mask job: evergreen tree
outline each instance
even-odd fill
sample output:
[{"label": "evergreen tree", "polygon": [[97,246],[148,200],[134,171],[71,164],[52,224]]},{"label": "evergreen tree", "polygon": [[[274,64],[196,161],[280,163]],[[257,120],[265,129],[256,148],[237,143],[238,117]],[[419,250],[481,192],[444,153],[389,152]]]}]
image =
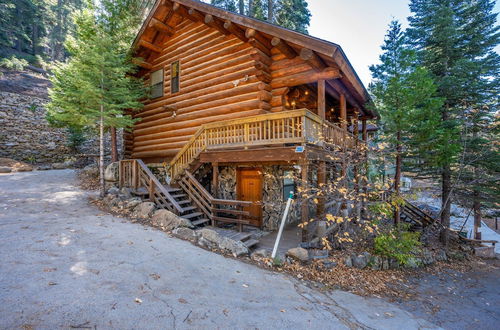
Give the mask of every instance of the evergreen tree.
[{"label": "evergreen tree", "polygon": [[70,37],[66,43],[67,49],[71,56],[67,62],[57,65],[51,78],[53,86],[49,91],[51,102],[47,105],[49,122],[72,127],[99,128],[100,146],[100,171],[101,195],[104,195],[104,130],[109,127],[128,127],[134,122],[131,117],[122,113],[126,109],[138,109],[143,105],[138,101],[143,95],[143,83],[131,76],[135,68],[131,63],[131,59],[126,45],[130,45],[133,37],[133,28],[126,26],[131,26],[138,20],[132,17],[138,12],[133,5],[134,0],[122,0],[118,1],[102,0],[99,8],[90,6],[75,15],[76,32],[74,38]]},{"label": "evergreen tree", "polygon": [[[419,52],[421,63],[434,75],[438,88],[438,95],[444,99],[444,104],[441,110],[441,142],[435,146],[441,162],[442,200],[441,222],[448,227],[450,223],[450,204],[453,187],[460,187],[464,174],[467,165],[473,174],[486,167],[478,161],[474,165],[464,163],[477,158],[467,156],[475,151],[474,142],[478,136],[475,132],[481,131],[480,127],[491,124],[490,120],[484,120],[493,109],[490,105],[497,103],[498,89],[498,71],[499,55],[493,51],[499,40],[499,27],[495,25],[497,14],[493,13],[494,1],[486,0],[467,1],[455,0],[412,0],[410,4],[412,15],[409,19],[410,23],[410,37],[412,44]],[[492,149],[479,147],[480,150]],[[475,125],[476,129],[471,128]]]},{"label": "evergreen tree", "polygon": [[[439,121],[439,111],[443,101],[435,97],[436,87],[428,71],[416,65],[416,59],[415,52],[406,47],[406,38],[398,21],[391,21],[382,50],[384,51],[380,58],[381,63],[370,67],[374,80],[370,87],[376,105],[381,117],[381,124],[383,132],[382,140],[390,145],[394,151],[395,165],[394,190],[397,196],[400,192],[400,183],[403,164],[410,156],[417,157],[426,164],[433,161],[429,156],[428,150],[435,142]],[[399,210],[395,211],[395,222],[399,223]]]}]

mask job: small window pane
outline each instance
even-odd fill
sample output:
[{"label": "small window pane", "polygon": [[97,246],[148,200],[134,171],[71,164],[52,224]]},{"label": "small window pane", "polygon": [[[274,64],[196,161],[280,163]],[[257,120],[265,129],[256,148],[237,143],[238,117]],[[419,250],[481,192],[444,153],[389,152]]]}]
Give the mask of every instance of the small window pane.
[{"label": "small window pane", "polygon": [[151,98],[155,98],[162,97],[163,95],[163,88],[164,90],[163,83],[163,69],[161,69],[151,73],[150,79],[151,89]]},{"label": "small window pane", "polygon": [[179,61],[178,61],[171,63],[171,94],[179,92],[180,88],[180,65]]}]

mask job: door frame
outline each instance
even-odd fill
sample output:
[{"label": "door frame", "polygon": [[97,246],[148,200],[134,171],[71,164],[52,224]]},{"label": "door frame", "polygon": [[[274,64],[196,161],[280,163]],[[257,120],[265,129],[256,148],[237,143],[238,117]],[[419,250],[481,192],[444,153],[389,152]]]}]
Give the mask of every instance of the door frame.
[{"label": "door frame", "polygon": [[263,190],[263,176],[262,167],[241,166],[243,167],[237,167],[236,170],[236,191],[237,199],[239,200],[243,200],[241,197],[241,191],[242,187],[241,182],[241,172],[245,170],[249,170],[256,171],[260,172],[259,179],[260,177],[260,186],[261,188],[259,192],[259,197],[260,211],[260,215],[258,221],[258,225],[256,225],[250,224],[252,225],[261,228],[263,224],[263,212],[262,208]]}]

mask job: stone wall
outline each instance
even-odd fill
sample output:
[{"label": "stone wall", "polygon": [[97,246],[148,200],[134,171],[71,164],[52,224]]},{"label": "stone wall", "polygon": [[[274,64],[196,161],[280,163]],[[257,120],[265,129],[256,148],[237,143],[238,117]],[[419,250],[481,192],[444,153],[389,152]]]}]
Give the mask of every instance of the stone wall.
[{"label": "stone wall", "polygon": [[[271,165],[271,166],[262,166],[263,176],[262,215],[263,223],[263,229],[272,231],[277,230],[286,205],[286,201],[283,197],[283,177],[285,171],[295,171],[295,175],[298,175],[298,171],[291,166]],[[236,166],[221,166],[219,169],[218,191],[217,198],[226,199],[236,199],[236,188]],[[286,223],[297,222],[300,218],[300,201],[294,201],[288,218]]]},{"label": "stone wall", "polygon": [[[85,142],[75,152],[68,147],[68,134],[66,129],[51,127],[45,119],[46,113],[44,106],[47,102],[46,98],[28,95],[0,91],[0,157],[10,158],[31,163],[54,163],[74,159],[75,154],[98,154],[99,147],[98,140],[94,134],[87,134]],[[110,140],[108,135],[106,139],[106,155],[110,154]],[[117,134],[120,154],[122,149],[122,143],[121,134]]]}]

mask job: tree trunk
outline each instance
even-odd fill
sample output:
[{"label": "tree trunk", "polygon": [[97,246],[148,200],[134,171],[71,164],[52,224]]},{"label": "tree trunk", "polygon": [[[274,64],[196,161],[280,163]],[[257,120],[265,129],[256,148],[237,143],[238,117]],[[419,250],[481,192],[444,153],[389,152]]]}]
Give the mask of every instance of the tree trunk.
[{"label": "tree trunk", "polygon": [[442,179],[442,199],[441,222],[444,227],[441,237],[442,241],[447,245],[448,241],[448,233],[447,229],[448,229],[450,225],[451,203],[450,199],[451,197],[451,170],[449,164],[443,166]]},{"label": "tree trunk", "polygon": [[32,24],[32,52],[33,56],[37,55],[37,51],[38,35],[38,26],[36,22]]},{"label": "tree trunk", "polygon": [[248,5],[248,16],[250,17],[254,17],[254,0],[249,0]]},{"label": "tree trunk", "polygon": [[[394,192],[397,198],[400,194],[401,169],[402,165],[402,157],[401,153],[402,149],[401,140],[401,132],[399,131],[398,130],[397,134],[396,157],[394,183]],[[398,205],[395,209],[394,214],[394,222],[396,225],[399,224],[400,220],[400,210]]]},{"label": "tree trunk", "polygon": [[104,112],[103,105],[101,105],[100,110],[101,114],[100,119],[100,132],[99,139],[100,137],[99,146],[99,166],[100,192],[100,198],[104,197],[105,193],[104,169]]},{"label": "tree trunk", "polygon": [[481,221],[482,217],[481,210],[481,202],[479,197],[479,193],[478,191],[474,191],[473,200],[474,221],[474,239],[478,239],[481,240],[481,232],[479,232],[479,228],[481,227]]},{"label": "tree trunk", "polygon": [[268,0],[268,22],[273,23],[274,11],[274,0]]},{"label": "tree trunk", "polygon": [[111,127],[110,129],[111,141],[111,161],[114,162],[118,161],[118,156],[117,137],[117,132],[115,127]]},{"label": "tree trunk", "polygon": [[244,6],[245,8],[244,4],[244,0],[239,0],[239,12],[241,15],[245,15]]}]

